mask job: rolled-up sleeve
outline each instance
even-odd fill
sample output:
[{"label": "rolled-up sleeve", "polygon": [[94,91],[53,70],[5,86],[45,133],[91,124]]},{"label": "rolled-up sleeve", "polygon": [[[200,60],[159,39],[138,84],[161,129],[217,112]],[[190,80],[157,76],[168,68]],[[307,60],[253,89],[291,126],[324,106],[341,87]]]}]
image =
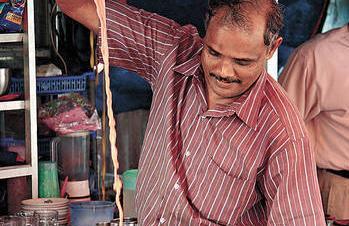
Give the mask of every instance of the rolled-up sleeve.
[{"label": "rolled-up sleeve", "polygon": [[308,138],[301,138],[296,140],[288,141],[286,145],[280,150],[270,157],[267,168],[266,168],[261,185],[263,191],[266,197],[268,214],[268,225],[301,225],[318,226],[325,225],[325,220],[322,207],[320,193],[317,180],[315,162],[313,155],[310,150]]},{"label": "rolled-up sleeve", "polygon": [[[156,14],[137,9],[114,0],[114,1],[108,0],[106,4],[107,30],[110,65],[124,68],[133,71],[142,76],[150,82],[155,79],[156,76],[161,68],[161,62],[168,50],[169,50],[177,36],[175,31],[181,26],[171,20],[163,17]],[[100,46],[101,40],[100,32],[99,31],[98,42],[98,46]],[[100,51],[99,49],[98,53],[100,62],[102,61]]]}]

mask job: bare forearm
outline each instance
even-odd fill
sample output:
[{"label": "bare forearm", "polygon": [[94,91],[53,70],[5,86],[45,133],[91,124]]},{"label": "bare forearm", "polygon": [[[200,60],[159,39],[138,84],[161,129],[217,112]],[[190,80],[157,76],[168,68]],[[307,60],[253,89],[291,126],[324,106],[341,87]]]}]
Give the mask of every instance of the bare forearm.
[{"label": "bare forearm", "polygon": [[99,22],[96,10],[96,7],[93,0],[58,0],[56,1],[58,5],[64,13],[73,19],[79,22],[88,28],[96,33],[98,32]]}]

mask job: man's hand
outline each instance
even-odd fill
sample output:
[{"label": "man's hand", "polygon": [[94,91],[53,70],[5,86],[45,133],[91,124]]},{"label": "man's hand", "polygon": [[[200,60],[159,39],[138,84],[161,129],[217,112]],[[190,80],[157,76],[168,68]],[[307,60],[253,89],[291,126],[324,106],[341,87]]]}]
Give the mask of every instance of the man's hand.
[{"label": "man's hand", "polygon": [[97,15],[96,8],[95,4],[93,0],[58,0],[56,1],[61,10],[67,15],[73,19],[84,25],[86,27],[93,31],[94,33],[98,33],[99,25],[99,20]]}]

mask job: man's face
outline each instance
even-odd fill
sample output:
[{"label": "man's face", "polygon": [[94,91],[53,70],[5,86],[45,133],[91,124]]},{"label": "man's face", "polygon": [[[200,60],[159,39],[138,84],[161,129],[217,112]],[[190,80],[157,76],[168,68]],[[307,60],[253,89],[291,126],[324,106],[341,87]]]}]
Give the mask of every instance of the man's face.
[{"label": "man's face", "polygon": [[264,45],[264,41],[263,37],[265,28],[265,20],[264,16],[258,14],[251,16],[252,20],[252,25],[248,31],[242,29],[230,23],[222,23],[222,17],[226,14],[226,9],[222,8],[217,11],[208,24],[206,35],[204,39],[204,46],[201,58],[202,65],[204,72],[209,106],[213,106],[217,104],[230,104],[234,98],[239,96],[249,89],[262,73],[265,67],[266,60],[270,58],[273,52],[268,47]]}]

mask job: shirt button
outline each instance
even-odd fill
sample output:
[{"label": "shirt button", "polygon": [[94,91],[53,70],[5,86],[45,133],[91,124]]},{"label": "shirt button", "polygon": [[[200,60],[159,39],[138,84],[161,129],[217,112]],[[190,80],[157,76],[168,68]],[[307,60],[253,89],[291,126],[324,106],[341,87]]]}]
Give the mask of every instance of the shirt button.
[{"label": "shirt button", "polygon": [[174,186],[175,190],[178,190],[180,186],[177,182]]},{"label": "shirt button", "polygon": [[185,153],[185,157],[189,157],[191,153],[188,151],[186,152]]},{"label": "shirt button", "polygon": [[164,224],[166,221],[166,219],[162,217],[161,217],[159,221],[160,221],[160,224]]},{"label": "shirt button", "polygon": [[201,116],[202,119],[206,119],[206,116]]}]

